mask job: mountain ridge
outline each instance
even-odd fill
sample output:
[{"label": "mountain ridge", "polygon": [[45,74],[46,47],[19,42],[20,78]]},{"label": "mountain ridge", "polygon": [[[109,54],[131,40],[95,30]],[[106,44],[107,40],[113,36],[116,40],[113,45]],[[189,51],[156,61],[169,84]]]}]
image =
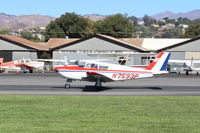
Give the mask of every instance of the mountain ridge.
[{"label": "mountain ridge", "polygon": [[[49,24],[52,20],[55,20],[55,18],[47,15],[34,14],[30,15],[13,15],[2,13],[0,13],[0,30],[6,29],[9,30],[17,30],[22,29],[39,26],[45,26]],[[196,9],[198,10],[193,10],[188,12],[182,13],[184,12],[174,13],[168,10],[161,12],[151,16],[149,16],[158,20],[168,17],[171,19],[175,19],[180,17],[184,18],[185,17],[189,19],[193,19],[200,18],[200,9]],[[82,16],[85,18],[87,18],[95,22],[99,20],[103,20],[104,19],[110,15],[91,14],[87,14]]]}]

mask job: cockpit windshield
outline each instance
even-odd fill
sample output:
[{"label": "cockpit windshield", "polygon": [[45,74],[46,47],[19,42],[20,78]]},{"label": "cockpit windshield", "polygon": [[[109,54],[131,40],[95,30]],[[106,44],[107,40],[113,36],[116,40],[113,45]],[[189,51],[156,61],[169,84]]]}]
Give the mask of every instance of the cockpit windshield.
[{"label": "cockpit windshield", "polygon": [[25,63],[30,63],[32,61],[29,59],[25,59]]},{"label": "cockpit windshield", "polygon": [[84,67],[87,68],[94,69],[98,69],[98,64],[90,63],[89,63]]}]

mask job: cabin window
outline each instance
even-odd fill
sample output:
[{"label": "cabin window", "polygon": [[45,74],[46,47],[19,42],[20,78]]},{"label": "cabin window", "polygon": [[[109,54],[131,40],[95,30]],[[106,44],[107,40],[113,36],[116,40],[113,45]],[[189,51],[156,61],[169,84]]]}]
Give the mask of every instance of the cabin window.
[{"label": "cabin window", "polygon": [[101,66],[100,64],[99,69],[108,69],[108,66]]}]

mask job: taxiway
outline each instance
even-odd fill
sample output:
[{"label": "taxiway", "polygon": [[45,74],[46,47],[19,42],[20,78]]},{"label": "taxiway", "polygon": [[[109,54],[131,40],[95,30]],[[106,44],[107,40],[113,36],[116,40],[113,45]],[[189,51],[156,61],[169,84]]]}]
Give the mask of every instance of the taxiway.
[{"label": "taxiway", "polygon": [[121,82],[112,82],[103,84],[104,87],[101,89],[97,89],[93,86],[94,83],[79,81],[73,82],[70,89],[64,89],[65,79],[61,77],[58,73],[47,73],[43,74],[41,73],[23,74],[19,74],[9,73],[7,74],[0,74],[0,95],[86,95],[115,96],[200,96],[200,76],[194,75],[181,75],[173,74],[158,76],[153,77],[155,78],[142,79],[125,81]]}]

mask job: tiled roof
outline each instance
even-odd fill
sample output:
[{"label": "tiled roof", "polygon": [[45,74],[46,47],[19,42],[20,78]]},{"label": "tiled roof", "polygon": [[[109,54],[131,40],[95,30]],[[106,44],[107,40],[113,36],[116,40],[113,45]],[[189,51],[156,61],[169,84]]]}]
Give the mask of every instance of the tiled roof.
[{"label": "tiled roof", "polygon": [[143,41],[143,39],[133,38],[115,38],[110,36],[99,34],[96,36],[101,36],[112,40],[116,41],[120,43],[122,43],[129,46],[134,47],[141,50],[146,51],[148,51],[148,49],[141,47],[141,45]]},{"label": "tiled roof", "polygon": [[45,50],[43,51],[47,50],[45,47],[39,44],[33,42],[29,40],[25,39],[21,37],[10,35],[0,35],[0,39],[1,39],[15,43],[19,44],[32,48],[39,50]]},{"label": "tiled roof", "polygon": [[61,46],[72,43],[73,42],[82,39],[80,38],[71,38],[67,39],[61,38],[50,38],[46,44],[45,45],[46,48],[50,50],[55,48]]},{"label": "tiled roof", "polygon": [[141,46],[143,42],[144,39],[134,38],[115,38],[110,36],[99,34],[86,38],[80,39],[82,38],[71,38],[67,39],[61,38],[53,38],[49,39],[49,40],[45,45],[46,49],[50,49],[49,50],[60,47],[61,46],[63,46],[71,44],[76,41],[83,41],[93,37],[100,37],[112,40],[125,45],[136,48],[137,49],[139,49],[143,51],[148,51],[148,50],[142,47]]},{"label": "tiled roof", "polygon": [[142,38],[119,38],[119,40],[123,41],[135,46],[142,47],[142,46],[144,39]]}]

